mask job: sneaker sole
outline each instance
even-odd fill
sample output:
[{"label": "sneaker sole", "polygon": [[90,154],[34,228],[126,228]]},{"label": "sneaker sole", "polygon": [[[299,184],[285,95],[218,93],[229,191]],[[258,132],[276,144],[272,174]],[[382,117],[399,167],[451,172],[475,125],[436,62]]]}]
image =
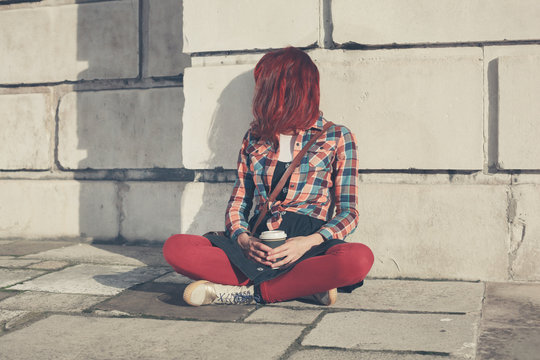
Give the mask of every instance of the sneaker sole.
[{"label": "sneaker sole", "polygon": [[[206,280],[200,280],[192,283],[187,286],[184,291],[183,296],[183,300],[188,304],[192,306],[199,306],[204,305],[204,303],[205,297],[203,293],[202,300],[200,295],[195,297],[198,299],[194,299],[193,295],[198,289],[200,292],[199,286],[210,282]],[[207,291],[203,288],[204,293]]]},{"label": "sneaker sole", "polygon": [[337,293],[337,288],[335,288],[330,290],[329,289],[328,295],[329,299],[329,303],[325,306],[330,306],[335,304],[337,300],[337,296],[338,292]]}]

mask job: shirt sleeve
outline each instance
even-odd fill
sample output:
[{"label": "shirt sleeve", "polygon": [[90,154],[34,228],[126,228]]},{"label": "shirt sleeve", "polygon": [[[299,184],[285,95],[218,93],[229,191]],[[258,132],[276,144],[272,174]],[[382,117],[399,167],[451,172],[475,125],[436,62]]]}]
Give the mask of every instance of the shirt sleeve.
[{"label": "shirt sleeve", "polygon": [[358,168],[357,145],[355,137],[349,130],[343,127],[342,134],[338,141],[334,163],[334,170],[333,174],[334,182],[334,194],[335,208],[334,217],[323,226],[318,232],[326,239],[338,239],[342,240],[348,235],[352,233],[358,224],[359,220],[358,205]]},{"label": "shirt sleeve", "polygon": [[249,159],[246,150],[249,144],[249,130],[244,137],[238,157],[237,166],[237,176],[231,196],[229,200],[225,215],[225,223],[227,231],[232,239],[236,240],[239,235],[245,232],[249,232],[248,217],[253,204],[253,195],[255,186],[253,180],[253,176],[249,169]]}]

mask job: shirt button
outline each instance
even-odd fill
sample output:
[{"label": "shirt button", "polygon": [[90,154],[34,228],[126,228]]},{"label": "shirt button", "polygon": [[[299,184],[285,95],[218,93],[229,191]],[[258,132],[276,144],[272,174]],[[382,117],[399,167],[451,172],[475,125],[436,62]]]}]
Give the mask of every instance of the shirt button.
[{"label": "shirt button", "polygon": [[300,146],[300,142],[299,144],[297,141],[296,146]]},{"label": "shirt button", "polygon": [[282,191],[283,193],[287,193],[288,191],[288,189],[287,188],[283,188]]},{"label": "shirt button", "polygon": [[279,214],[284,215],[286,214],[286,211],[280,211],[282,212]]},{"label": "shirt button", "polygon": [[291,184],[290,187],[292,190],[294,188],[294,184]]}]

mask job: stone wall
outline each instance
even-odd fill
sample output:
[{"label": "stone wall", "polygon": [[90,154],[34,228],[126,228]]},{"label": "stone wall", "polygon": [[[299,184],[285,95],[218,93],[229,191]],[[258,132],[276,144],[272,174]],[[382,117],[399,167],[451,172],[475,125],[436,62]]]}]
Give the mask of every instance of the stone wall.
[{"label": "stone wall", "polygon": [[223,212],[231,190],[238,147],[251,118],[252,68],[266,50],[292,45],[306,49],[321,72],[321,108],[328,119],[350,127],[359,139],[361,223],[349,240],[369,244],[377,257],[371,276],[390,277],[539,281],[540,277],[540,162],[540,16],[540,3],[536,0],[330,0],[260,1],[238,0],[128,0],[102,1],[48,0],[28,2],[0,0],[0,183],[0,238],[88,238],[96,240],[162,242],[171,234],[180,232],[199,233],[223,227]]}]

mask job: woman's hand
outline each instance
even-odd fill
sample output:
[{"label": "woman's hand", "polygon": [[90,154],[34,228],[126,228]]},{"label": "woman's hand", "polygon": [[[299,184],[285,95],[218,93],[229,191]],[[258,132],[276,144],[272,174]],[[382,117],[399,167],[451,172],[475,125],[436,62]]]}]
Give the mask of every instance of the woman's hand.
[{"label": "woman's hand", "polygon": [[[296,261],[308,251],[312,247],[323,242],[324,238],[318,233],[307,236],[294,237],[286,240],[286,243],[268,252],[267,260],[272,261],[271,268],[275,268],[283,266],[288,266]],[[273,262],[274,260],[284,257],[285,258],[277,262]]]},{"label": "woman's hand", "polygon": [[273,249],[264,244],[258,239],[246,233],[243,233],[239,235],[237,240],[239,245],[243,249],[245,256],[265,265],[270,266],[273,264],[267,258],[267,253]]}]

